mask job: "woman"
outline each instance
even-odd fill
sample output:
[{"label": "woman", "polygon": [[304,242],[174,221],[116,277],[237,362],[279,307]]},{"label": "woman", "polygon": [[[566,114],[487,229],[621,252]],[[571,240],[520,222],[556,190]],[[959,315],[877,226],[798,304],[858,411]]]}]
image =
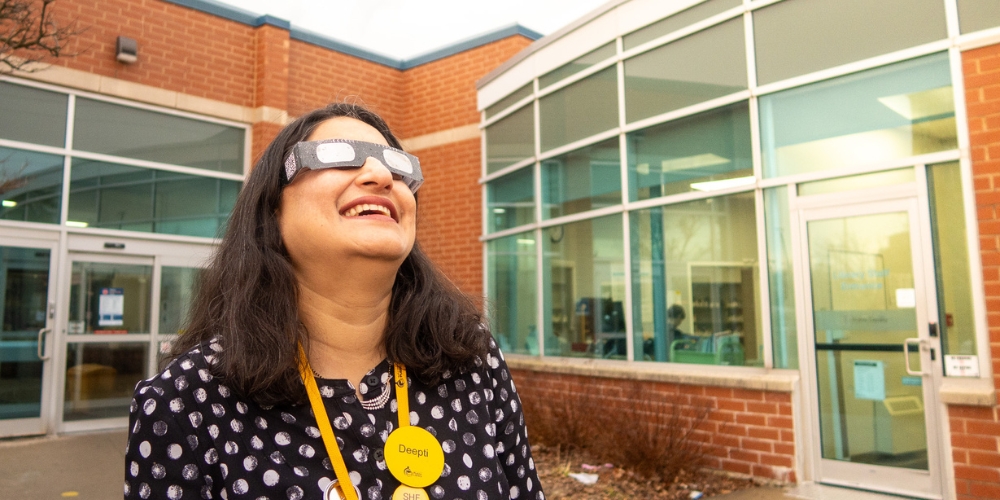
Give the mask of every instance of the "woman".
[{"label": "woman", "polygon": [[160,375],[138,384],[131,410],[131,429],[126,457],[125,498],[384,499],[544,498],[530,454],[520,405],[504,361],[472,301],[441,276],[415,243],[416,191],[422,181],[418,159],[404,152],[382,118],[354,104],[335,104],[303,116],[282,130],[257,163],[238,199],[219,249],[204,275],[188,330],[173,346],[173,359]]}]

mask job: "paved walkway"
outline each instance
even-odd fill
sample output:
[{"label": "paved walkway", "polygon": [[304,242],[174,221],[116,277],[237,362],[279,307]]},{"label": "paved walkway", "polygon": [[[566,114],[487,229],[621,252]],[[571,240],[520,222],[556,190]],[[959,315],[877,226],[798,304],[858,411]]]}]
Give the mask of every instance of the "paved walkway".
[{"label": "paved walkway", "polygon": [[[7,440],[0,441],[0,496],[4,499],[33,500],[55,500],[67,498],[82,500],[105,500],[122,498],[126,430],[109,432]],[[900,500],[901,497],[880,495],[861,491],[810,484],[784,488],[757,488],[714,497],[721,500]]]}]

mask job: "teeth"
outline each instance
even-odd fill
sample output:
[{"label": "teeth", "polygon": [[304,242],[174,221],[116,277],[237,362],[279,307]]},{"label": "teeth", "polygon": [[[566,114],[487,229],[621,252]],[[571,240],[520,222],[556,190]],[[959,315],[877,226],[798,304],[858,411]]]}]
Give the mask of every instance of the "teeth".
[{"label": "teeth", "polygon": [[350,217],[354,217],[358,216],[364,212],[369,211],[379,212],[379,213],[388,217],[392,217],[388,208],[384,206],[376,204],[362,204],[354,207],[345,212],[345,216]]}]

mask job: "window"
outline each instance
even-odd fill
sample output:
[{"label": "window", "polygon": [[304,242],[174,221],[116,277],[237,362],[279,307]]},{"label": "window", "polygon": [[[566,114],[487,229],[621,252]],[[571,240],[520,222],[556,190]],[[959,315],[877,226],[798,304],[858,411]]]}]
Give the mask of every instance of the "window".
[{"label": "window", "polygon": [[755,11],[753,15],[758,83],[765,84],[947,38],[944,7],[945,3],[940,0],[880,0],[876,2],[865,0],[786,0]]},{"label": "window", "polygon": [[198,268],[162,266],[161,271],[160,298],[159,319],[160,317],[159,334],[177,334],[181,333],[193,301],[199,276],[202,270]]},{"label": "window", "polygon": [[244,129],[82,98],[77,100],[74,130],[74,149],[142,160],[193,167],[214,171],[243,174]]},{"label": "window", "polygon": [[961,32],[964,34],[1000,26],[1000,5],[998,5],[996,0],[958,0],[958,10]]},{"label": "window", "polygon": [[625,97],[627,122],[632,122],[747,89],[747,75],[742,18],[737,18],[673,42],[625,61]]},{"label": "window", "polygon": [[487,232],[494,232],[534,222],[534,169],[528,166],[489,182],[487,186],[488,211],[487,220]]},{"label": "window", "polygon": [[627,50],[675,31],[735,7],[742,5],[742,0],[708,0],[665,18],[655,23],[625,35],[623,39],[623,47]]},{"label": "window", "polygon": [[761,139],[765,177],[838,169],[957,148],[955,115],[947,52],[899,63],[761,97]]},{"label": "window", "polygon": [[625,358],[627,353],[625,346],[624,289],[624,249],[622,219],[620,214],[542,229],[541,234],[544,253],[543,264],[545,328],[544,349],[546,355],[602,358]]},{"label": "window", "polygon": [[527,232],[490,241],[487,245],[488,258],[487,263],[490,300],[488,304],[493,334],[505,352],[535,355],[539,354],[539,344],[537,322],[536,261],[536,250],[534,233]]},{"label": "window", "polygon": [[63,157],[47,154],[0,147],[0,219],[59,224],[63,180]]},{"label": "window", "polygon": [[534,128],[533,105],[528,105],[485,128],[487,165],[487,173],[493,173],[534,155]]},{"label": "window", "polygon": [[543,220],[609,206],[621,204],[621,177],[619,141],[618,137],[543,161],[541,165],[542,176]]},{"label": "window", "polygon": [[486,119],[490,118],[496,115],[510,106],[527,97],[533,93],[533,83],[528,84],[523,86],[485,109]]},{"label": "window", "polygon": [[743,103],[691,116],[631,133],[627,135],[630,200],[634,201],[693,191],[709,191],[733,185],[753,183],[749,114],[747,103]]},{"label": "window", "polygon": [[638,211],[631,214],[634,355],[636,360],[721,365],[763,365],[763,341],[758,309],[759,279],[757,268],[756,224],[753,193],[749,192]]},{"label": "window", "polygon": [[611,57],[616,54],[615,42],[612,41],[548,73],[538,78],[540,88],[546,87],[561,80],[586,69]]},{"label": "window", "polygon": [[542,152],[618,127],[617,73],[616,67],[612,66],[540,99],[541,143]]},{"label": "window", "polygon": [[23,86],[0,82],[0,138],[64,148],[67,117],[67,95]]},{"label": "window", "polygon": [[792,249],[787,186],[765,189],[763,193],[767,253],[773,362],[774,368],[799,369],[798,342]]}]

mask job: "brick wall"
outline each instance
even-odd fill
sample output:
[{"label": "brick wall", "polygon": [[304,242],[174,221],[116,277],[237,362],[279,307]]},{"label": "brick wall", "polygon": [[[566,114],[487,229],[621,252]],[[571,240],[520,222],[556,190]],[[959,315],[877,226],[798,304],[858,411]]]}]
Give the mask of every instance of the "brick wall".
[{"label": "brick wall", "polygon": [[[1000,44],[963,52],[963,69],[965,84],[973,170],[981,245],[981,252],[988,316],[990,347],[995,387],[1000,386],[1000,243],[1000,131]],[[949,413],[953,457],[955,465],[956,489],[959,500],[1000,498],[1000,407],[949,406]]]},{"label": "brick wall", "polygon": [[[695,438],[704,443],[707,456],[705,466],[715,469],[785,482],[796,482],[794,469],[795,453],[791,398],[790,393],[702,386],[659,382],[642,382],[644,396],[670,402],[690,410],[706,404],[712,411]],[[560,374],[529,370],[511,369],[530,422],[532,404],[555,404],[567,395],[584,391],[599,395],[610,411],[628,404],[627,400],[635,397],[633,380]]]}]

